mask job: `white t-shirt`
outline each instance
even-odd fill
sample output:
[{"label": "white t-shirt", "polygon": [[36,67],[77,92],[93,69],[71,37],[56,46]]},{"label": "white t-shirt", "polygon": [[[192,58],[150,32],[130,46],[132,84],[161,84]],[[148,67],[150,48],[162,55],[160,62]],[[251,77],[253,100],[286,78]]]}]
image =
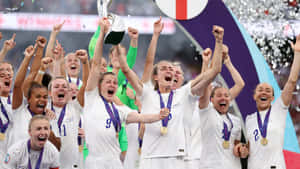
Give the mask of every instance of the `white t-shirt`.
[{"label": "white t-shirt", "polygon": [[[63,108],[58,108],[60,107],[53,106],[54,109],[56,114],[56,118],[55,119],[51,121],[52,130],[56,133],[57,133],[61,140],[60,159],[61,169],[72,169],[74,165],[81,167],[79,162],[78,159],[79,159],[81,155],[83,159],[83,154],[79,152],[78,141],[78,132],[80,116],[83,110],[77,99],[75,100],[69,101],[66,106],[64,119],[63,120],[61,126],[61,132],[59,132],[58,124],[57,123],[60,116],[60,114]],[[47,105],[50,110],[51,108],[51,103],[50,101]]]},{"label": "white t-shirt", "polygon": [[[143,158],[169,157],[182,156],[186,155],[188,150],[186,148],[186,138],[185,134],[187,127],[191,121],[193,112],[194,106],[198,97],[193,96],[191,92],[191,83],[189,83],[184,86],[174,91],[173,99],[171,109],[171,118],[168,123],[168,130],[167,134],[162,136],[160,132],[160,129],[163,123],[160,121],[149,124],[145,124],[145,128],[146,128],[143,142],[142,153]],[[139,98],[142,104],[142,109],[141,113],[148,114],[159,113],[161,109],[160,106],[160,99],[159,94],[155,91],[151,85],[144,84],[142,94]],[[167,106],[168,96],[169,98],[169,93],[161,93],[165,106]]]},{"label": "white t-shirt", "polygon": [[[8,147],[8,143],[11,142],[11,136],[12,132],[11,131],[13,124],[12,108],[11,104],[8,104],[8,97],[6,97],[0,96],[1,102],[2,102],[5,109],[7,113],[8,117],[10,121],[8,127],[5,132],[5,138],[2,142],[2,140],[0,140],[0,160],[3,161],[4,161]],[[3,124],[5,124],[9,121],[8,120],[2,111],[0,106],[0,117],[2,121]],[[0,168],[2,168],[3,163],[0,163]]]},{"label": "white t-shirt", "polygon": [[[28,110],[28,104],[26,104],[23,100],[22,103],[18,108],[13,110],[13,114],[14,122],[12,130],[12,140],[9,144],[9,146],[10,146],[20,141],[20,140],[29,139],[28,128],[29,123],[32,117],[31,113]],[[23,99],[24,101],[24,98]]]},{"label": "white t-shirt", "polygon": [[[268,145],[261,145],[261,134],[258,127],[257,116],[256,112],[246,117],[246,123],[247,137],[250,143],[250,149],[248,161],[248,169],[258,169],[256,168],[265,169],[269,169],[272,165],[276,166],[276,169],[285,169],[285,163],[283,154],[284,134],[286,122],[286,117],[288,110],[288,106],[285,106],[283,102],[281,97],[279,97],[272,106],[269,118],[267,129],[267,135]],[[264,118],[267,112],[268,111],[260,112],[265,114],[261,118],[263,124]]]},{"label": "white t-shirt", "polygon": [[138,123],[132,123],[130,124],[126,124],[126,131],[128,143],[128,148],[126,154],[126,156],[124,162],[124,168],[127,169],[138,169],[139,162],[140,156],[138,153],[139,146],[138,135]]},{"label": "white t-shirt", "polygon": [[[84,124],[84,128],[86,136],[86,141],[89,151],[89,155],[86,160],[85,164],[87,168],[92,169],[105,168],[109,166],[115,169],[119,169],[123,168],[120,159],[120,154],[121,152],[119,143],[116,137],[116,132],[113,124],[111,120],[109,115],[106,110],[105,105],[99,94],[98,86],[91,91],[85,91],[85,104],[83,114]],[[126,106],[118,106],[114,104],[118,110],[121,123],[126,121],[128,114],[133,111]],[[109,103],[110,107],[112,105]]]},{"label": "white t-shirt", "polygon": [[[30,154],[28,153],[27,142],[29,140],[24,140],[22,141],[17,143],[10,147],[5,158],[4,163],[4,168],[7,169],[28,169],[28,160],[30,155],[31,166],[34,169],[37,163],[40,153],[40,151],[35,151],[31,149]],[[40,169],[58,169],[59,165],[59,153],[54,145],[47,141],[45,145],[44,146],[44,150],[42,160],[40,165]]]},{"label": "white t-shirt", "polygon": [[[202,144],[203,146],[200,159],[201,159],[201,166],[198,168],[209,169],[219,169],[220,167],[224,169],[241,169],[240,158],[234,156],[233,152],[234,144],[234,140],[241,140],[241,123],[239,118],[233,115],[228,113],[228,117],[229,116],[233,124],[233,129],[229,120],[225,114],[221,115],[216,111],[211,103],[207,107],[203,109],[199,109],[199,115],[201,120],[200,122],[201,126],[202,140]],[[224,135],[222,131],[224,127],[223,121],[227,124],[229,131],[231,128],[231,133],[229,141],[230,145],[228,149],[223,148],[223,144],[224,140],[222,137]]]},{"label": "white t-shirt", "polygon": [[190,150],[192,150],[188,152],[190,152],[186,158],[186,160],[199,160],[201,156],[202,146],[201,126],[200,122],[199,109],[198,105],[199,107],[198,101],[195,105],[195,109],[194,111],[192,120],[191,124],[191,128],[189,133],[186,133],[187,136],[188,134],[191,138],[190,139],[190,143],[186,144],[190,146]]}]

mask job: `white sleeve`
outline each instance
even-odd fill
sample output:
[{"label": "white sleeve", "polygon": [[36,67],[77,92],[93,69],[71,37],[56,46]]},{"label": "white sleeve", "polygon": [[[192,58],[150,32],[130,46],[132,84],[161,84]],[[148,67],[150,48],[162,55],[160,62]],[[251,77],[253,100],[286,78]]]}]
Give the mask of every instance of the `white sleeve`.
[{"label": "white sleeve", "polygon": [[129,113],[130,114],[132,112],[138,112],[135,110],[131,109],[128,107],[124,105],[125,106],[121,106],[120,109],[119,116],[120,114],[120,119],[122,123],[125,122],[126,124],[126,121]]}]

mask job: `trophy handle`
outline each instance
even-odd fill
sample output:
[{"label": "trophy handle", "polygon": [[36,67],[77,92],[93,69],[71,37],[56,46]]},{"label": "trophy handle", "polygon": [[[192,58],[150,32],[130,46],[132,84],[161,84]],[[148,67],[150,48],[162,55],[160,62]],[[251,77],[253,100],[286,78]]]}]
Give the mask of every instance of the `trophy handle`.
[{"label": "trophy handle", "polygon": [[97,4],[98,14],[100,17],[108,17],[108,9],[110,6],[112,2],[112,0],[97,0]]}]

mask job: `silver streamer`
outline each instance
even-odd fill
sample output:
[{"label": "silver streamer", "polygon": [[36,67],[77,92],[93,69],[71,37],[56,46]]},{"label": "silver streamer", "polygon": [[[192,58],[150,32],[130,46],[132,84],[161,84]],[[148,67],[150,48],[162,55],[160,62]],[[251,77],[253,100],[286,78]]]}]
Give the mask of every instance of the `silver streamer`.
[{"label": "silver streamer", "polygon": [[289,43],[293,41],[295,36],[295,31],[293,27],[293,21],[300,18],[300,0],[224,0],[224,3],[229,7],[246,29],[251,35],[254,40],[262,53],[273,70],[288,66],[292,63],[293,52],[289,44]]}]

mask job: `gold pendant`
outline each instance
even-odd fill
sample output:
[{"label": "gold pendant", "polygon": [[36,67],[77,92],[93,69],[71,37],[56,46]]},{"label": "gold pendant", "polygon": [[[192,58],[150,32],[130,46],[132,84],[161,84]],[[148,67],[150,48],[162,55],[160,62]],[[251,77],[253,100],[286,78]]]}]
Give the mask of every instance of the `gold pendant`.
[{"label": "gold pendant", "polygon": [[0,141],[4,141],[5,139],[5,133],[1,133],[0,131]]},{"label": "gold pendant", "polygon": [[261,142],[261,144],[265,146],[266,145],[268,144],[268,140],[266,138],[262,137]]},{"label": "gold pendant", "polygon": [[119,132],[116,132],[116,138],[119,139]]},{"label": "gold pendant", "polygon": [[166,135],[168,131],[167,127],[161,127],[160,129],[161,135]]},{"label": "gold pendant", "polygon": [[84,148],[83,145],[79,145],[79,152],[82,153]]},{"label": "gold pendant", "polygon": [[141,148],[138,149],[138,154],[141,155]]},{"label": "gold pendant", "polygon": [[229,141],[223,141],[223,145],[222,143],[224,149],[228,149],[230,146],[230,145]]}]

